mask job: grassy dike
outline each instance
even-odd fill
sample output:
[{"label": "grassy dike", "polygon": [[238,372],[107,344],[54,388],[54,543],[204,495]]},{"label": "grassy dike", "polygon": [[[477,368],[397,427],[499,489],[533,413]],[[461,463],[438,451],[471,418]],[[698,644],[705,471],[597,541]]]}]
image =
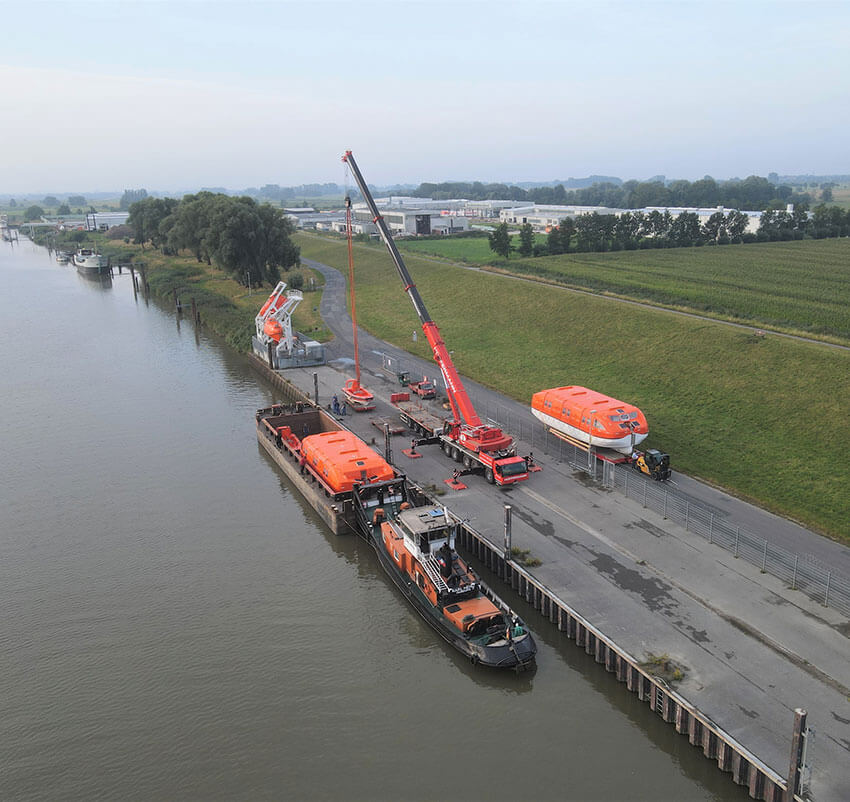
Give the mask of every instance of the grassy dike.
[{"label": "grassy dike", "polygon": [[[850,352],[770,335],[762,338],[722,324],[623,304],[601,297],[593,297],[407,255],[406,262],[462,373],[526,404],[538,389],[567,384],[585,385],[639,405],[649,418],[652,433],[645,444],[671,452],[674,467],[846,542],[850,542],[850,468],[843,459],[843,447],[850,439],[850,428],[846,408],[850,393]],[[423,338],[413,344],[411,333],[420,326],[386,250],[355,244],[359,322],[374,335],[429,360],[431,353]],[[348,263],[344,241],[300,233],[296,239],[303,255],[345,271]]]},{"label": "grassy dike", "polygon": [[850,284],[847,267],[850,257],[850,238],[845,238],[706,247],[573,254],[532,258],[495,259],[486,239],[403,240],[400,247],[413,253],[431,253],[449,261],[474,263],[494,272],[512,273],[543,281],[712,317],[842,344],[850,344]]},{"label": "grassy dike", "polygon": [[[242,285],[215,267],[200,263],[192,256],[164,256],[158,250],[108,241],[100,245],[100,250],[111,258],[113,264],[120,262],[145,262],[148,283],[154,296],[170,302],[175,291],[185,306],[190,305],[193,296],[205,328],[239,351],[248,352],[251,348],[251,337],[255,330],[255,317],[271,291],[272,287],[254,288],[250,292]],[[296,270],[304,276],[304,298],[293,315],[293,327],[321,342],[331,339],[330,332],[321,319],[318,311],[324,280],[320,273],[306,268]],[[71,244],[59,242],[57,248],[69,250],[76,249]],[[282,280],[287,281],[287,274],[282,274]]]}]

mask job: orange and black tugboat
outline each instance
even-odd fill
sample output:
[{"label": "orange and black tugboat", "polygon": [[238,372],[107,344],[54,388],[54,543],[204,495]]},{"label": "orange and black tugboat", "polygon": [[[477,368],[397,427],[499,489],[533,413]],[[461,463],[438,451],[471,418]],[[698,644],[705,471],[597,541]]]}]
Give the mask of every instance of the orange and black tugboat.
[{"label": "orange and black tugboat", "polygon": [[355,531],[372,544],[384,569],[411,605],[443,638],[477,664],[520,671],[533,666],[537,649],[533,637],[520,619],[474,573],[454,549],[458,523],[444,507],[435,506],[425,494],[361,440],[320,409],[304,403],[286,407],[280,405],[256,411],[257,433],[261,444],[336,534]]},{"label": "orange and black tugboat", "polygon": [[370,488],[365,493],[355,486],[355,497],[364,513],[364,524],[383,567],[417,612],[446,640],[476,664],[519,671],[530,668],[535,663],[536,645],[531,634],[520,619],[480,581],[455,550],[455,535],[458,524],[445,509],[426,502],[416,507],[400,493],[391,496],[376,494]]}]

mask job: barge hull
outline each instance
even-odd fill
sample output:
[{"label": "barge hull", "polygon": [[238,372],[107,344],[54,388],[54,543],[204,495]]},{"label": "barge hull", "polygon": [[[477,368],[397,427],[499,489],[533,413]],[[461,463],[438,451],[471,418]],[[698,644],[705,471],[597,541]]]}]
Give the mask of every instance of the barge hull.
[{"label": "barge hull", "polygon": [[[259,443],[336,536],[358,530],[350,499],[335,499],[308,471],[302,475],[298,460],[287,448],[285,444],[278,445],[267,427],[258,422],[257,435]],[[271,422],[290,426],[293,430],[307,436],[340,427],[321,410],[309,409],[307,411],[277,416],[267,419]]]}]

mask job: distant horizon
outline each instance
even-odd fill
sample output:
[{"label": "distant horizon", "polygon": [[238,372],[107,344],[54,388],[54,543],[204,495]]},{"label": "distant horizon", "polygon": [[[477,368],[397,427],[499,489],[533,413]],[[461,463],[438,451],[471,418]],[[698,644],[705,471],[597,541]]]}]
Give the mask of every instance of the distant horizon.
[{"label": "distant horizon", "polygon": [[[203,191],[237,193],[253,189],[258,190],[265,186],[278,186],[283,189],[334,182],[317,180],[289,184],[267,181],[261,184],[237,187],[217,186],[204,186],[169,189],[141,187],[124,187],[120,189],[60,190],[34,190],[18,192],[10,192],[0,188],[0,204],[12,199],[55,196],[61,201],[61,196],[78,195],[86,197],[120,197],[125,191],[143,189],[150,195],[160,196],[172,194],[181,196]],[[475,182],[501,184],[528,189],[535,187],[554,186],[570,181],[586,181],[591,178],[602,177],[622,182],[633,181],[646,182],[656,178],[658,174],[642,178],[631,178],[623,179],[616,175],[592,174],[584,177],[572,177],[565,179],[507,181],[503,180],[461,179],[430,180],[404,184],[400,182],[380,185],[369,183],[380,191],[387,191],[395,189],[416,189],[424,183],[471,183]],[[802,173],[798,174],[777,174],[779,184],[792,183],[794,179],[807,179],[815,181],[844,180],[850,182],[850,174],[828,173],[818,175]],[[681,180],[693,181],[708,177],[720,183],[743,180],[751,176],[768,179],[774,170],[764,175],[750,174],[743,176],[735,176],[728,178],[720,178],[704,174],[695,179],[678,176],[664,176],[665,184]]]}]

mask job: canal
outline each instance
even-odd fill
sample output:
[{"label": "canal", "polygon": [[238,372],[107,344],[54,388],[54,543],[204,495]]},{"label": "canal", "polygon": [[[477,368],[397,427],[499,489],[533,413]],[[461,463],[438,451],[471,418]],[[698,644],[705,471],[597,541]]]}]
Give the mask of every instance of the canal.
[{"label": "canal", "polygon": [[55,799],[553,799],[744,800],[747,794],[584,653],[515,597],[507,597],[532,627],[539,646],[537,672],[526,676],[492,674],[467,664],[405,606],[367,545],[353,537],[333,537],[255,442],[253,412],[276,399],[243,359],[153,302],[134,297],[128,275],[103,283],[87,280],[23,238],[19,244],[0,243],[0,656],[0,799]]}]

